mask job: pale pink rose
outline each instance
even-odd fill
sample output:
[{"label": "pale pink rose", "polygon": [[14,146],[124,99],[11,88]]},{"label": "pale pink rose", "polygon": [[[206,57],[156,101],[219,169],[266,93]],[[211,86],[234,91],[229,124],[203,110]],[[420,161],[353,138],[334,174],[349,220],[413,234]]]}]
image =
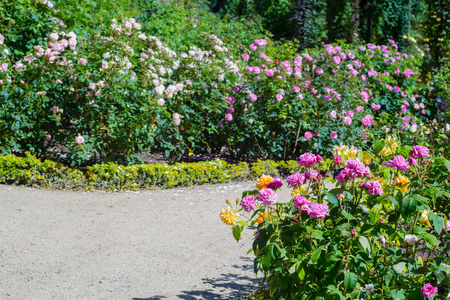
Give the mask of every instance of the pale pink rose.
[{"label": "pale pink rose", "polygon": [[249,99],[252,101],[256,101],[257,99],[257,95],[256,95],[252,93],[249,94]]},{"label": "pale pink rose", "polygon": [[249,59],[249,55],[245,53],[241,55],[241,56],[244,61],[248,61]]},{"label": "pale pink rose", "polygon": [[163,106],[165,104],[165,100],[162,98],[161,98],[157,100],[157,105],[159,106]]},{"label": "pale pink rose", "polygon": [[140,30],[141,30],[142,27],[140,23],[134,23],[133,27],[135,28],[133,29]]},{"label": "pale pink rose", "polygon": [[345,125],[350,125],[352,123],[352,119],[349,117],[345,117],[343,121]]},{"label": "pale pink rose", "polygon": [[8,64],[4,63],[2,64],[1,64],[0,69],[3,73],[4,72],[7,70],[8,66]]},{"label": "pale pink rose", "polygon": [[379,242],[383,244],[386,244],[386,238],[384,236],[380,236],[379,238]]},{"label": "pale pink rose", "polygon": [[77,136],[75,139],[75,143],[79,144],[83,144],[85,140],[84,139],[82,136]]},{"label": "pale pink rose", "polygon": [[272,77],[274,75],[274,71],[270,69],[269,69],[265,71],[265,73],[268,77]]},{"label": "pale pink rose", "polygon": [[283,97],[281,94],[277,94],[276,96],[276,100],[279,101],[280,101],[284,98]]},{"label": "pale pink rose", "polygon": [[108,69],[109,65],[108,67],[108,62],[104,61],[102,61],[102,68],[104,69]]},{"label": "pale pink rose", "polygon": [[357,112],[358,113],[362,112],[364,109],[362,106],[357,106],[356,110]]}]

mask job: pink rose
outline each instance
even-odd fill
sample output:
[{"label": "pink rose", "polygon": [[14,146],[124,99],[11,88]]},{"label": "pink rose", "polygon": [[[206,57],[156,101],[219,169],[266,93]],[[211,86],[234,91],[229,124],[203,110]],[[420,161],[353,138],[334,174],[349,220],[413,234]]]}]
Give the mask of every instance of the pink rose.
[{"label": "pink rose", "polygon": [[338,157],[334,158],[333,162],[338,165],[340,165],[342,158],[340,156],[336,156]]},{"label": "pink rose", "polygon": [[322,175],[320,173],[313,169],[309,169],[306,173],[305,175],[306,179],[307,179],[313,182],[314,183],[321,179],[322,177]]},{"label": "pink rose", "polygon": [[377,181],[367,181],[365,184],[365,188],[367,188],[369,196],[370,195],[378,195],[382,196],[383,195],[383,191],[381,186],[379,182]]},{"label": "pink rose", "polygon": [[301,207],[304,205],[308,205],[309,203],[309,201],[303,196],[298,196],[293,200],[293,204],[294,206],[297,210],[301,210]]},{"label": "pink rose", "polygon": [[350,125],[352,123],[352,119],[349,117],[345,117],[343,121],[345,125]]},{"label": "pink rose", "polygon": [[241,55],[241,56],[244,61],[248,61],[249,59],[249,55],[245,53]]},{"label": "pink rose", "polygon": [[367,127],[373,124],[374,124],[374,123],[373,119],[371,115],[366,115],[362,120],[361,122],[363,126]]},{"label": "pink rose", "polygon": [[309,168],[316,165],[319,161],[320,163],[320,158],[319,158],[315,155],[309,152],[303,154],[299,157],[299,161],[297,163],[299,167],[302,167]]},{"label": "pink rose", "polygon": [[299,173],[300,172],[296,172],[296,173],[291,175],[286,178],[286,181],[289,187],[292,188],[297,189],[300,185],[304,184],[306,179],[304,175]]},{"label": "pink rose", "polygon": [[85,140],[84,139],[82,136],[78,136],[75,138],[75,142],[78,144],[83,144]]},{"label": "pink rose", "polygon": [[305,131],[304,137],[306,141],[312,138],[313,138],[313,134],[311,132],[307,131],[306,133]]},{"label": "pink rose", "polygon": [[386,162],[386,166],[389,167],[390,167],[406,172],[408,172],[409,164],[405,159],[403,156],[399,155],[400,156],[396,156],[393,160]]},{"label": "pink rose", "polygon": [[418,145],[419,146],[414,146],[412,147],[412,151],[410,151],[409,156],[416,157],[414,158],[424,157],[428,157],[429,155],[429,151],[430,151],[427,147]]},{"label": "pink rose", "polygon": [[257,205],[256,201],[254,196],[250,195],[243,198],[241,202],[241,206],[243,207],[244,211],[249,212],[255,209]]},{"label": "pink rose", "polygon": [[277,195],[275,191],[267,188],[265,189],[260,190],[257,196],[260,202],[261,200],[262,202],[262,204],[267,207],[277,202]]},{"label": "pink rose", "polygon": [[379,238],[379,242],[383,244],[386,244],[386,238],[384,236],[380,236]]},{"label": "pink rose", "polygon": [[226,113],[225,120],[228,121],[232,121],[233,117],[232,114],[228,113],[227,115]]},{"label": "pink rose", "polygon": [[437,287],[433,287],[430,283],[426,283],[421,289],[422,293],[424,297],[429,298],[434,297],[434,296],[438,291]]},{"label": "pink rose", "polygon": [[301,211],[307,213],[310,217],[324,219],[328,214],[329,216],[328,209],[329,209],[327,204],[320,204],[313,202],[309,202],[308,204],[304,205],[301,207]]},{"label": "pink rose", "polygon": [[258,97],[256,97],[258,96],[252,93],[249,94],[249,99],[252,101],[256,101]]},{"label": "pink rose", "polygon": [[338,134],[334,131],[332,131],[330,135],[331,140],[332,139],[336,139],[338,136]]}]

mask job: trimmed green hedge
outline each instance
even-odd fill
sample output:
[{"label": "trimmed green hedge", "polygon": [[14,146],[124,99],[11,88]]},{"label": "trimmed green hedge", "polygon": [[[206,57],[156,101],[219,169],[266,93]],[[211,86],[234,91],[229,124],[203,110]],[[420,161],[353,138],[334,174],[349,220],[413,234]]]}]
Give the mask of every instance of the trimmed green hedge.
[{"label": "trimmed green hedge", "polygon": [[81,171],[69,168],[61,164],[47,160],[43,162],[39,159],[27,152],[25,157],[18,157],[14,155],[10,155],[0,156],[0,183],[18,185],[37,186],[43,188],[70,189],[80,189],[85,188],[88,184],[85,176]]},{"label": "trimmed green hedge", "polygon": [[264,161],[260,160],[251,164],[243,162],[236,164],[230,164],[222,160],[217,160],[193,163],[177,163],[172,165],[164,164],[148,164],[124,166],[113,163],[95,165],[88,167],[85,173],[48,160],[42,161],[29,153],[26,153],[26,157],[18,157],[14,155],[0,156],[0,183],[7,184],[34,186],[43,188],[64,189],[105,190],[111,191],[120,190],[133,190],[163,188],[223,183],[255,179],[264,174],[280,177],[299,171],[296,161],[283,161],[277,162],[268,160]]}]

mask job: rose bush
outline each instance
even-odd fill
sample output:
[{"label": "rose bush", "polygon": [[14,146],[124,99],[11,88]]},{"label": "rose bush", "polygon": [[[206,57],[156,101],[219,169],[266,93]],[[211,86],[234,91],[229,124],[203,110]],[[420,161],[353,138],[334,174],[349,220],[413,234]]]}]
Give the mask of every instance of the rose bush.
[{"label": "rose bush", "polygon": [[[281,184],[272,185],[276,180],[266,175],[259,178],[256,190],[244,192],[241,201],[237,201],[235,207],[227,200],[229,207],[221,212],[221,220],[232,226],[233,235],[238,242],[245,227],[256,226],[252,250],[255,255],[255,272],[263,272],[265,281],[269,284],[272,299],[428,299],[447,299],[450,292],[450,232],[449,207],[444,205],[450,198],[450,193],[443,186],[449,184],[450,161],[441,156],[436,155],[426,146],[402,146],[399,140],[390,137],[375,142],[372,150],[368,152],[345,146],[336,147],[334,152],[336,172],[333,177],[312,176],[320,163],[320,156],[310,153],[303,154],[298,161],[303,170],[290,176],[285,180],[292,191],[290,201],[284,202],[276,197]],[[266,194],[270,194],[273,201],[268,204]]]}]

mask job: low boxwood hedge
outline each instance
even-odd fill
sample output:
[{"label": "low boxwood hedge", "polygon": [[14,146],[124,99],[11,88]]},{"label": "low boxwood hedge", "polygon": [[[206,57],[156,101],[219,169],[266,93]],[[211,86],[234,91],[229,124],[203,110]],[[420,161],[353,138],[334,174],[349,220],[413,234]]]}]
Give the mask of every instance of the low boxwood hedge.
[{"label": "low boxwood hedge", "polygon": [[109,191],[150,189],[223,183],[238,181],[251,180],[257,178],[263,174],[282,177],[300,170],[295,161],[281,161],[259,160],[253,163],[241,162],[237,164],[231,164],[219,159],[204,162],[165,164],[145,164],[125,166],[114,163],[100,164],[89,166],[85,172],[67,167],[59,163],[47,160],[42,161],[29,153],[24,158],[13,155],[0,156],[0,183],[5,184],[22,185],[52,189],[105,190]]}]

